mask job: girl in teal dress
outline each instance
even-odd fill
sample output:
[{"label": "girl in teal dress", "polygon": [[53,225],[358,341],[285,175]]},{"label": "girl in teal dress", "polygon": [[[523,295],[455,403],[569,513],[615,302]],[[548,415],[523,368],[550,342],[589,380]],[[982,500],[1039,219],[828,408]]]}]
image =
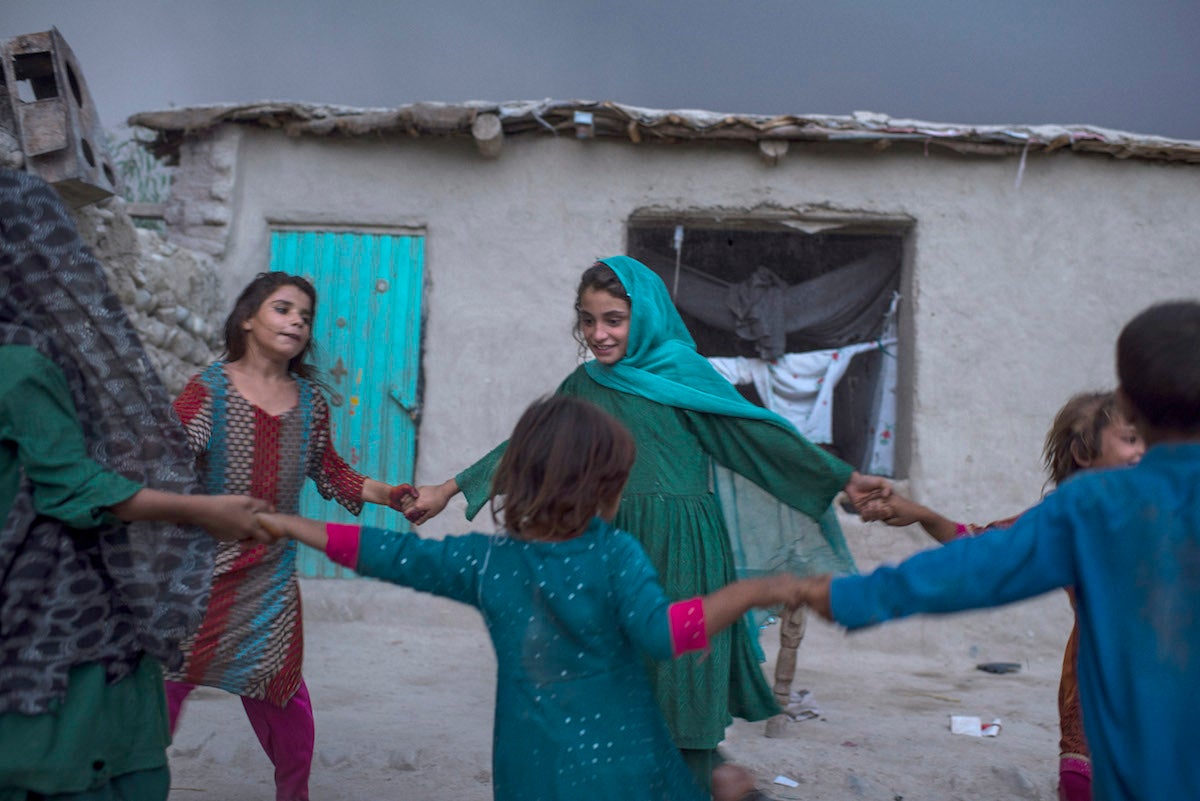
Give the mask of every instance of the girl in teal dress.
[{"label": "girl in teal dress", "polygon": [[[843,487],[856,503],[887,487],[882,479],[863,475],[802,437],[788,421],[747,401],[700,356],[660,277],[632,257],[618,256],[600,261],[584,272],[578,289],[576,335],[595,357],[569,375],[556,392],[588,399],[613,415],[632,432],[638,454],[613,525],[632,534],[646,552],[670,598],[679,599],[711,592],[735,580],[735,561],[722,511],[710,485],[711,459],[748,478],[777,499],[817,521]],[[740,620],[711,642],[709,653],[651,665],[651,684],[674,740],[700,782],[705,780],[719,760],[716,750],[734,716],[757,721],[780,712],[758,660],[752,631]],[[418,499],[407,515],[417,525],[439,513],[455,493],[463,491],[472,518],[489,496],[492,476],[505,444],[443,484],[420,487]],[[831,555],[847,554],[839,529],[824,527]],[[828,562],[825,570],[845,570]]]},{"label": "girl in teal dress", "polygon": [[[495,650],[498,666],[493,755],[494,797],[503,801],[704,801],[709,793],[696,783],[671,739],[644,669],[644,658],[667,661],[686,652],[707,650],[711,637],[738,620],[752,607],[791,605],[790,591],[802,582],[788,573],[731,583],[710,594],[675,603],[668,600],[645,553],[634,538],[610,524],[635,461],[634,439],[622,425],[591,403],[564,395],[533,403],[520,420],[492,478],[493,514],[506,531],[423,540],[413,534],[319,522],[286,515],[259,515],[264,527],[277,536],[288,536],[325,551],[330,558],[361,573],[470,604],[481,610]],[[714,777],[714,797],[722,801],[756,796],[748,770],[722,764]]]}]

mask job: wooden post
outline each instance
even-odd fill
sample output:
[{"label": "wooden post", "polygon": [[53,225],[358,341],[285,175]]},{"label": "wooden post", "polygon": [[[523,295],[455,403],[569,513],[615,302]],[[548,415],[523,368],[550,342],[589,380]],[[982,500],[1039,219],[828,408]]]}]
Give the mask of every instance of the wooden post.
[{"label": "wooden post", "polygon": [[477,115],[473,122],[471,130],[481,155],[486,158],[493,159],[499,157],[502,149],[504,133],[500,119],[497,115],[489,113]]},{"label": "wooden post", "polygon": [[[791,700],[791,693],[796,667],[798,647],[802,641],[806,628],[806,607],[800,606],[793,610],[784,612],[780,619],[780,648],[777,656],[772,690],[776,700],[780,707],[786,710]],[[765,737],[783,737],[791,717],[785,712],[768,719],[766,726]]]}]

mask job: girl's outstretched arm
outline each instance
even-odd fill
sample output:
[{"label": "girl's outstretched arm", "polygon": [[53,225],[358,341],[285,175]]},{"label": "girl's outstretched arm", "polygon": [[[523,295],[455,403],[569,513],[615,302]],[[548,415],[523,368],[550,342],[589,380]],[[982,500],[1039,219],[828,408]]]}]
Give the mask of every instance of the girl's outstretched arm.
[{"label": "girl's outstretched arm", "polygon": [[[673,603],[668,608],[668,621],[672,654],[676,657],[688,652],[708,648],[710,638],[736,622],[750,609],[784,607],[791,609],[820,599],[819,579],[803,579],[789,573],[772,575],[737,581],[707,595]],[[828,612],[818,609],[823,615]]]},{"label": "girl's outstretched arm", "polygon": [[310,546],[324,553],[328,542],[325,522],[292,515],[273,513],[259,513],[256,517],[261,527],[276,539],[290,538]]},{"label": "girl's outstretched arm", "polygon": [[902,527],[917,523],[933,538],[943,544],[955,540],[962,529],[958,524],[935,511],[893,491],[889,497],[870,501],[860,508],[860,513],[864,521],[881,521],[892,527]]},{"label": "girl's outstretched arm", "polygon": [[160,520],[199,525],[220,541],[233,541],[255,539],[264,542],[269,541],[263,534],[255,519],[256,513],[269,512],[272,507],[268,502],[247,496],[233,495],[187,495],[147,488],[142,488],[128,499],[109,507],[114,515],[125,522],[152,520]]},{"label": "girl's outstretched arm", "polygon": [[805,598],[802,592],[804,588],[803,580],[791,574],[783,573],[774,575],[736,581],[702,598],[706,633],[710,637],[730,626],[752,608],[765,608],[783,606],[791,608],[802,604]]},{"label": "girl's outstretched arm", "polygon": [[448,503],[450,499],[460,491],[457,481],[453,477],[438,485],[423,485],[417,489],[417,496],[404,512],[407,519],[415,525],[423,524],[434,517],[442,511]]},{"label": "girl's outstretched arm", "polygon": [[417,492],[412,485],[406,483],[394,485],[389,485],[374,479],[366,478],[363,485],[362,498],[363,502],[388,506],[403,513],[408,511],[417,498]]}]

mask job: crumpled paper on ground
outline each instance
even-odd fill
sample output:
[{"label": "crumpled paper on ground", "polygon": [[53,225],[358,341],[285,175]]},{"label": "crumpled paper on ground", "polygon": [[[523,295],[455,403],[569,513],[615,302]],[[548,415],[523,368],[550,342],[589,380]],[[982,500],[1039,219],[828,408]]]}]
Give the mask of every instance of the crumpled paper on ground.
[{"label": "crumpled paper on ground", "polygon": [[976,716],[966,716],[950,715],[950,722],[951,733],[956,734],[979,737],[988,736],[996,737],[1000,733],[1001,725],[1000,719],[993,719],[990,723],[984,724],[981,718]]},{"label": "crumpled paper on ground", "polygon": [[818,718],[821,712],[812,693],[807,690],[793,690],[790,694],[788,703],[783,710],[792,720],[799,721]]}]

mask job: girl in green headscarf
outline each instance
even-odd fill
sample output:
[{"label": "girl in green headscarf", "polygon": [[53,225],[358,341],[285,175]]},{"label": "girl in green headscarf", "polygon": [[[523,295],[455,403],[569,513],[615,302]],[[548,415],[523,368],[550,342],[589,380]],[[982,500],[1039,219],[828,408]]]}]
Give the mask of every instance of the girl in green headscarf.
[{"label": "girl in green headscarf", "polygon": [[[618,255],[598,262],[582,274],[577,297],[576,337],[596,357],[569,375],[556,391],[589,400],[615,416],[633,433],[638,452],[614,524],[641,541],[670,598],[686,598],[712,591],[735,580],[735,561],[726,524],[710,482],[712,460],[747,478],[785,504],[817,521],[829,508],[834,496],[844,488],[856,503],[887,486],[882,479],[863,475],[804,438],[785,419],[744,399],[698,352],[660,277],[635,259]],[[704,785],[719,759],[715,753],[733,716],[760,721],[780,711],[758,663],[752,631],[741,622],[712,640],[710,653],[649,665],[658,702],[674,738],[697,778]],[[418,525],[438,514],[458,491],[464,492],[472,518],[489,498],[492,473],[505,447],[503,443],[482,459],[443,484],[422,487],[408,518]],[[845,554],[845,543],[829,542],[832,552]]]}]

